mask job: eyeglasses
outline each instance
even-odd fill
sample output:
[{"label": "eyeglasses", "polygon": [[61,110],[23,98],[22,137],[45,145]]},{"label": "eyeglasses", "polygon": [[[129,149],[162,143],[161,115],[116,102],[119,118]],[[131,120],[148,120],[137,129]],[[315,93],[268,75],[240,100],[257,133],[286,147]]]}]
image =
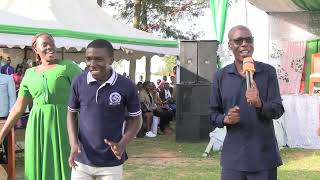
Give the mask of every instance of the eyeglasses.
[{"label": "eyeglasses", "polygon": [[236,39],[232,39],[229,41],[233,41],[236,45],[242,45],[243,42],[246,41],[246,43],[252,44],[254,40],[254,37],[240,37]]}]

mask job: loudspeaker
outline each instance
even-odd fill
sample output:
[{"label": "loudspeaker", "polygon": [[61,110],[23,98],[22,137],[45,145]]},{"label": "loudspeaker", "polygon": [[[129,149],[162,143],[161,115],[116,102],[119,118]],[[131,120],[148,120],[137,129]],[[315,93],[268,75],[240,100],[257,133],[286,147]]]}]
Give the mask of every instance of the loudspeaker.
[{"label": "loudspeaker", "polygon": [[218,41],[207,40],[205,41],[199,41],[198,44],[198,83],[208,83],[212,82],[213,74],[217,69],[217,53],[216,53],[218,46]]},{"label": "loudspeaker", "polygon": [[177,72],[181,74],[179,75],[180,79],[179,83],[196,83],[197,81],[197,70],[198,72],[197,66],[198,68],[197,61],[197,52],[198,54],[197,45],[197,41],[181,41],[180,44],[180,65],[179,72]]},{"label": "loudspeaker", "polygon": [[176,141],[183,142],[196,142],[209,139],[209,133],[211,132],[212,128],[209,121],[209,116],[210,116],[208,108],[208,102],[210,94],[210,84],[177,84],[177,97],[176,102],[177,106],[176,113]]},{"label": "loudspeaker", "polygon": [[181,84],[202,83],[210,83],[212,79],[213,72],[215,72],[217,67],[217,53],[216,53],[218,46],[218,41],[214,40],[205,40],[201,41],[180,41],[180,58],[179,63],[180,67],[179,72],[179,78],[178,82]]},{"label": "loudspeaker", "polygon": [[209,115],[194,115],[191,113],[184,113],[177,116],[176,122],[177,120],[176,127],[176,141],[179,142],[197,142],[208,141],[209,139],[209,134],[212,130],[211,126],[209,124]]}]

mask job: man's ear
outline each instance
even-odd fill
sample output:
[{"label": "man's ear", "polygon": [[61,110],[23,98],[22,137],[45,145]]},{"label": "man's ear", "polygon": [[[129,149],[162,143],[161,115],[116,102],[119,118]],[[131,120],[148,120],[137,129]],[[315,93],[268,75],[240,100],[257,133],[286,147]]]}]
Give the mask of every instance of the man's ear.
[{"label": "man's ear", "polygon": [[228,41],[228,47],[231,51],[231,43],[232,42]]},{"label": "man's ear", "polygon": [[112,57],[111,56],[109,65],[113,65],[112,64],[114,61],[114,57]]}]

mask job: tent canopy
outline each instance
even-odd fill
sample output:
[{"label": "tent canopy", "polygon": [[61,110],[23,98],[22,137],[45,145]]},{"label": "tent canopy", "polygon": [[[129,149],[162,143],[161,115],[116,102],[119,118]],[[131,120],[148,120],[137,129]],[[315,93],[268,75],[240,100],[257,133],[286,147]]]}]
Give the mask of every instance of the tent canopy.
[{"label": "tent canopy", "polygon": [[133,51],[147,52],[157,54],[162,54],[179,55],[178,43],[176,41],[166,40],[151,34],[128,26],[117,21],[103,11],[94,0],[70,0],[66,1],[58,0],[0,0],[0,45],[15,46],[30,46],[32,36],[37,33],[42,32],[46,32],[52,34],[55,38],[57,47],[74,47],[78,49],[86,46],[91,41],[98,38],[109,40],[113,45],[115,49],[125,48],[135,50]]},{"label": "tent canopy", "polygon": [[320,1],[318,0],[249,0],[249,2],[258,8],[266,12],[292,12],[311,11],[320,11]]},{"label": "tent canopy", "polygon": [[315,36],[320,36],[320,0],[249,0],[250,3],[260,9],[266,12],[271,16],[284,21],[290,23],[307,31]]}]

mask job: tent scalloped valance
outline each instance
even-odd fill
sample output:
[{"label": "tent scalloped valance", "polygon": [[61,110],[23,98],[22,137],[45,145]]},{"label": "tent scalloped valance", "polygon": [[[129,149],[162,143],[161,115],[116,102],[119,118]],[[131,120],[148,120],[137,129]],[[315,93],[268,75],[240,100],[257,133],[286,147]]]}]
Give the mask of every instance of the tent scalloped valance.
[{"label": "tent scalloped valance", "polygon": [[138,38],[131,38],[123,36],[110,35],[93,33],[75,31],[69,30],[59,29],[41,28],[29,27],[17,26],[0,24],[0,33],[16,34],[23,35],[34,35],[38,33],[43,32],[49,33],[54,36],[59,37],[77,38],[79,39],[90,40],[99,39],[97,38],[105,39],[113,43],[123,43],[137,45],[155,46],[160,47],[174,47],[172,48],[178,47],[178,43],[177,41],[169,40],[154,40]]}]

